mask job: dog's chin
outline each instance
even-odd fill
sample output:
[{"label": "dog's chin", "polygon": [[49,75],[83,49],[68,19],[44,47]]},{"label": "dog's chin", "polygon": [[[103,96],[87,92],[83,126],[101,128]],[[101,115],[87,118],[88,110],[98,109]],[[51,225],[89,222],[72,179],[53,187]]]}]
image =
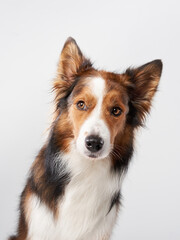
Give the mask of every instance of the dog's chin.
[{"label": "dog's chin", "polygon": [[106,155],[102,153],[94,153],[88,152],[84,152],[80,154],[87,159],[94,161],[99,160],[105,159],[108,155]]}]

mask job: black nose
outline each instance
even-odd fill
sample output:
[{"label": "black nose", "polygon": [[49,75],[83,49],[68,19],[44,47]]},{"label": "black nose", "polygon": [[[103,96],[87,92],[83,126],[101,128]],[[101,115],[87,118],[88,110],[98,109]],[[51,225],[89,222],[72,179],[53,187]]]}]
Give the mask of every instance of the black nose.
[{"label": "black nose", "polygon": [[102,149],[104,143],[103,139],[98,136],[94,135],[93,135],[86,137],[85,142],[86,147],[88,150],[92,152],[96,152],[100,150],[101,149]]}]

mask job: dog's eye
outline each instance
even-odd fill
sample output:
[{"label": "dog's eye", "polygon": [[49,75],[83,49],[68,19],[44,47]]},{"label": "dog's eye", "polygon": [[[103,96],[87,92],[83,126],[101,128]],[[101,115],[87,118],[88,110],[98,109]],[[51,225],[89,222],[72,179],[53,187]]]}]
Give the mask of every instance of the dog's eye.
[{"label": "dog's eye", "polygon": [[113,107],[111,110],[111,114],[117,117],[118,116],[120,116],[122,112],[122,109],[119,107]]},{"label": "dog's eye", "polygon": [[76,105],[79,110],[86,110],[87,108],[84,101],[78,101]]}]

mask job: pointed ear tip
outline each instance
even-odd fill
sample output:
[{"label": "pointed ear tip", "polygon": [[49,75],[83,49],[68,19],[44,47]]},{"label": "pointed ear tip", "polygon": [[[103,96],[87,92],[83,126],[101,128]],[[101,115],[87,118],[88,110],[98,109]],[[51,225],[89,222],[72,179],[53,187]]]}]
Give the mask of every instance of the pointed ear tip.
[{"label": "pointed ear tip", "polygon": [[76,43],[75,39],[71,38],[73,37],[68,37],[64,44],[64,45],[61,52],[61,54],[64,50],[65,49],[68,47],[74,46],[78,47],[77,43]]},{"label": "pointed ear tip", "polygon": [[158,59],[154,60],[154,62],[155,63],[160,66],[164,65],[163,64],[161,59]]},{"label": "pointed ear tip", "polygon": [[75,43],[76,45],[76,43],[75,39],[70,36],[71,37],[68,37],[65,43],[65,44],[70,43]]},{"label": "pointed ear tip", "polygon": [[161,59],[157,59],[152,62],[155,66],[159,68],[160,71],[162,71],[163,65],[163,63]]}]

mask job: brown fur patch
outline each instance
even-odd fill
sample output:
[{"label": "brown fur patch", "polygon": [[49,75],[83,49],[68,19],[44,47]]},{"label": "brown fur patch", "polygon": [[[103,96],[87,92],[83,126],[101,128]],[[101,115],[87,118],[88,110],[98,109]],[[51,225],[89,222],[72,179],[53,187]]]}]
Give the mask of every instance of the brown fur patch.
[{"label": "brown fur patch", "polygon": [[[88,85],[82,87],[81,89],[78,85],[76,89],[75,90],[75,94],[73,91],[73,96],[71,100],[72,102],[71,106],[69,111],[71,120],[73,125],[73,128],[75,139],[78,137],[79,131],[81,127],[84,122],[88,117],[95,107],[97,102],[97,100],[93,95],[93,94],[88,86]],[[83,101],[85,104],[86,108],[87,109],[83,110],[78,109],[77,104],[79,101]],[[77,89],[81,92],[77,94]]]},{"label": "brown fur patch", "polygon": [[72,124],[70,119],[69,114],[67,110],[64,110],[58,119],[56,124],[55,127],[54,131],[56,136],[55,135],[56,140],[56,144],[59,149],[63,150],[63,152],[68,152],[69,150],[69,145],[72,140],[74,137]]},{"label": "brown fur patch", "polygon": [[[102,118],[104,119],[108,126],[111,133],[111,144],[115,143],[114,142],[114,139],[118,132],[122,132],[126,121],[126,115],[128,112],[128,99],[127,95],[123,92],[123,88],[121,86],[121,88],[115,84],[114,86],[109,84],[109,86],[107,86],[107,89],[110,89],[105,96],[102,105]],[[116,117],[111,114],[111,109],[114,107],[120,107],[122,111],[121,115]]]}]

